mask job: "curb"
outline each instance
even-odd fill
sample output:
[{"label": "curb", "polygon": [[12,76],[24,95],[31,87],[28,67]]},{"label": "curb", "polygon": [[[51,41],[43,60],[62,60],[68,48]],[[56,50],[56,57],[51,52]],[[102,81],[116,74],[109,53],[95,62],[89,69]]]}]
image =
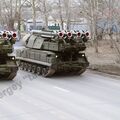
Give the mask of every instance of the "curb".
[{"label": "curb", "polygon": [[120,64],[110,64],[106,65],[102,64],[103,65],[93,64],[89,64],[91,65],[87,68],[89,69],[97,71],[102,72],[109,74],[116,75],[120,76]]}]

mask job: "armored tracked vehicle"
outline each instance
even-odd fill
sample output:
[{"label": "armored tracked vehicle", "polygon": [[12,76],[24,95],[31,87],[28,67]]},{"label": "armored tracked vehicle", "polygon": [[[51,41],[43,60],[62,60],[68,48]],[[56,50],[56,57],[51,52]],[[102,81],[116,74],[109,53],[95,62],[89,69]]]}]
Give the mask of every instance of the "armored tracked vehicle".
[{"label": "armored tracked vehicle", "polygon": [[19,62],[19,65],[21,69],[35,73],[40,74],[42,74],[42,76],[47,77],[51,76],[55,73],[60,72],[71,72],[77,74],[81,74],[85,71],[89,64],[84,52],[83,52],[86,48],[85,41],[86,43],[89,37],[89,33],[82,33],[74,31],[73,32],[61,31],[57,32],[53,31],[42,31],[34,30],[30,33],[32,34],[27,34],[23,39],[25,47],[21,50],[17,50],[16,58]]},{"label": "armored tracked vehicle", "polygon": [[13,44],[15,43],[16,39],[16,33],[11,32],[7,31],[9,32],[0,32],[0,81],[1,79],[4,80],[12,80],[16,75],[18,69],[17,64],[15,58],[15,56],[11,54],[13,51]]}]

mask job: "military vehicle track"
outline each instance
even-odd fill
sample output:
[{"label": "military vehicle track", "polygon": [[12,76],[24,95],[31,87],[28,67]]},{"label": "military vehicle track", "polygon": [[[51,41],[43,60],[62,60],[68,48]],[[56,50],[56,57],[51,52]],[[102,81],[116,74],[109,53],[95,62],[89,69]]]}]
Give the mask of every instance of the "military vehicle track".
[{"label": "military vehicle track", "polygon": [[44,77],[48,77],[52,76],[55,72],[55,70],[50,68],[51,67],[42,66],[35,64],[37,65],[33,64],[35,65],[25,62],[19,62],[18,64],[21,70],[24,70],[29,72],[36,73],[38,75],[42,75]]}]

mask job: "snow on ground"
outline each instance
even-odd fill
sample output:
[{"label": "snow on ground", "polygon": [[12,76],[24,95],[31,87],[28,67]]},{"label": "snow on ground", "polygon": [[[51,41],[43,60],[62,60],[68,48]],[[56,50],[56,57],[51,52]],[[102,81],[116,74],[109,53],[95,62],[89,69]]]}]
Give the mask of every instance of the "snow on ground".
[{"label": "snow on ground", "polygon": [[84,75],[78,76],[67,75],[65,76],[54,76],[50,78],[44,78],[40,76],[37,76],[27,72],[21,71],[19,71],[14,81],[1,81],[0,88],[0,119],[3,120],[120,120],[120,81],[119,77],[111,77],[107,75],[101,75],[88,71],[83,74]]},{"label": "snow on ground", "polygon": [[[97,53],[99,54],[95,53],[95,51],[94,47],[87,47],[86,52],[87,58],[88,56],[88,61],[90,62],[90,66],[89,68],[91,69],[100,71],[112,74],[115,74],[120,75],[120,65],[118,62],[117,64],[118,58],[118,56],[113,48],[110,47],[110,43],[109,41],[103,42],[105,41],[101,41],[100,40],[98,49],[99,53]],[[119,42],[118,41],[118,46],[120,46]]]}]

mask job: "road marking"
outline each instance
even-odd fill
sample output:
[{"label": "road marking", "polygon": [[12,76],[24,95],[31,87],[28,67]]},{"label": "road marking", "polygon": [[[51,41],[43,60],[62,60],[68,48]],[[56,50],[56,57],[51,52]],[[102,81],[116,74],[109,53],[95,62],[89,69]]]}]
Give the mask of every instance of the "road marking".
[{"label": "road marking", "polygon": [[70,91],[63,88],[62,88],[55,86],[54,88],[64,92],[68,92],[66,93],[70,92]]}]

